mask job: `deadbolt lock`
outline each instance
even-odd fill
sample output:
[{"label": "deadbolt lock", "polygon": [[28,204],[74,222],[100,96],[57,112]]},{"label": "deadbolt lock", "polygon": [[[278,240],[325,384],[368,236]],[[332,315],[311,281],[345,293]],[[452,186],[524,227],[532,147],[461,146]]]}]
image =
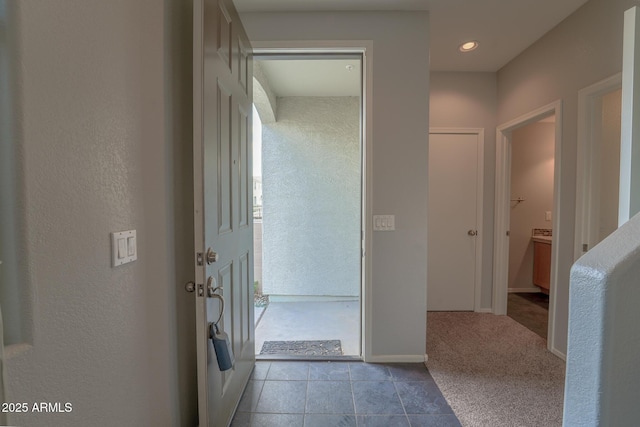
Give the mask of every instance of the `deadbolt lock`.
[{"label": "deadbolt lock", "polygon": [[208,265],[212,265],[211,264],[218,261],[219,257],[218,253],[213,251],[211,248],[208,248],[206,254],[206,261]]}]

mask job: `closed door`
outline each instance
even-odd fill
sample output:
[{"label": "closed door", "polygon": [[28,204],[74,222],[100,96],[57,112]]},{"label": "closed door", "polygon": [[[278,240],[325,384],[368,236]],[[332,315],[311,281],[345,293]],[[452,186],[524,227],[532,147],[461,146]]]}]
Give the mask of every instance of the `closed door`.
[{"label": "closed door", "polygon": [[479,135],[462,133],[430,133],[429,154],[428,256],[427,308],[431,311],[473,311],[476,295],[477,244],[479,239],[478,212],[478,195],[480,183],[478,181]]},{"label": "closed door", "polygon": [[[253,316],[253,244],[251,190],[251,153],[252,57],[249,43],[231,0],[197,0],[194,4],[194,196],[196,284],[195,288],[198,374],[199,426],[228,426],[255,362]],[[236,362],[231,369],[220,371],[210,336],[210,327],[213,322],[218,322],[219,329],[228,335]]]}]

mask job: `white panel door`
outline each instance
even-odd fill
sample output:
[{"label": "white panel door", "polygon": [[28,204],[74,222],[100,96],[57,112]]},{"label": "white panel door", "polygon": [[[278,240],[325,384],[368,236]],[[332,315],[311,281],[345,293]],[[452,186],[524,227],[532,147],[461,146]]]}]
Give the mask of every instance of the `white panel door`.
[{"label": "white panel door", "polygon": [[477,134],[452,134],[430,133],[429,142],[429,163],[428,248],[427,308],[431,311],[473,311],[475,302],[476,274],[476,248],[478,237],[477,211],[479,184],[478,180],[478,151],[479,138]]},{"label": "white panel door", "polygon": [[[196,284],[196,313],[198,376],[199,426],[225,426],[229,424],[255,363],[253,293],[253,244],[251,191],[251,153],[252,57],[250,45],[231,0],[194,0],[194,185]],[[220,329],[228,334],[235,358],[233,369],[220,372],[215,351],[209,336],[209,326],[221,316]],[[211,297],[210,292],[224,297],[225,309],[222,315],[221,298]],[[218,255],[209,257],[214,252]]]}]

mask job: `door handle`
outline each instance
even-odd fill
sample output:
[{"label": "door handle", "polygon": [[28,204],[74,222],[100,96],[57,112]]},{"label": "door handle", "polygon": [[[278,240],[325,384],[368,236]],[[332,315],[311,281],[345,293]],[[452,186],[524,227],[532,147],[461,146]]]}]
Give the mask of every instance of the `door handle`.
[{"label": "door handle", "polygon": [[207,296],[210,298],[216,298],[220,301],[221,305],[219,316],[216,322],[213,322],[217,325],[223,317],[225,308],[225,301],[222,295],[216,293],[217,290],[223,290],[222,286],[213,286],[217,285],[216,280],[213,276],[209,276],[207,280]]},{"label": "door handle", "polygon": [[213,276],[209,276],[207,280],[207,296],[210,297],[217,297],[221,298],[221,295],[215,293],[218,289],[222,289],[222,287],[221,286],[217,286],[216,280]]},{"label": "door handle", "polygon": [[476,236],[478,234],[477,231],[478,230],[469,230],[468,233],[469,236]]}]

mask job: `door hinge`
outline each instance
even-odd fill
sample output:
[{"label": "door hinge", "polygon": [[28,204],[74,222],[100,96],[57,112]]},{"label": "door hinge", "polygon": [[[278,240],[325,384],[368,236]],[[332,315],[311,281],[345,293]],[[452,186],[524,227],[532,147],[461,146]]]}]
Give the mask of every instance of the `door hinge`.
[{"label": "door hinge", "polygon": [[204,259],[203,254],[202,252],[198,252],[197,255],[197,266],[203,266],[204,264]]},{"label": "door hinge", "polygon": [[582,244],[582,251],[584,252],[588,252],[588,244]]},{"label": "door hinge", "polygon": [[510,230],[506,231],[506,236],[509,237],[510,235],[510,231],[508,231]]}]

